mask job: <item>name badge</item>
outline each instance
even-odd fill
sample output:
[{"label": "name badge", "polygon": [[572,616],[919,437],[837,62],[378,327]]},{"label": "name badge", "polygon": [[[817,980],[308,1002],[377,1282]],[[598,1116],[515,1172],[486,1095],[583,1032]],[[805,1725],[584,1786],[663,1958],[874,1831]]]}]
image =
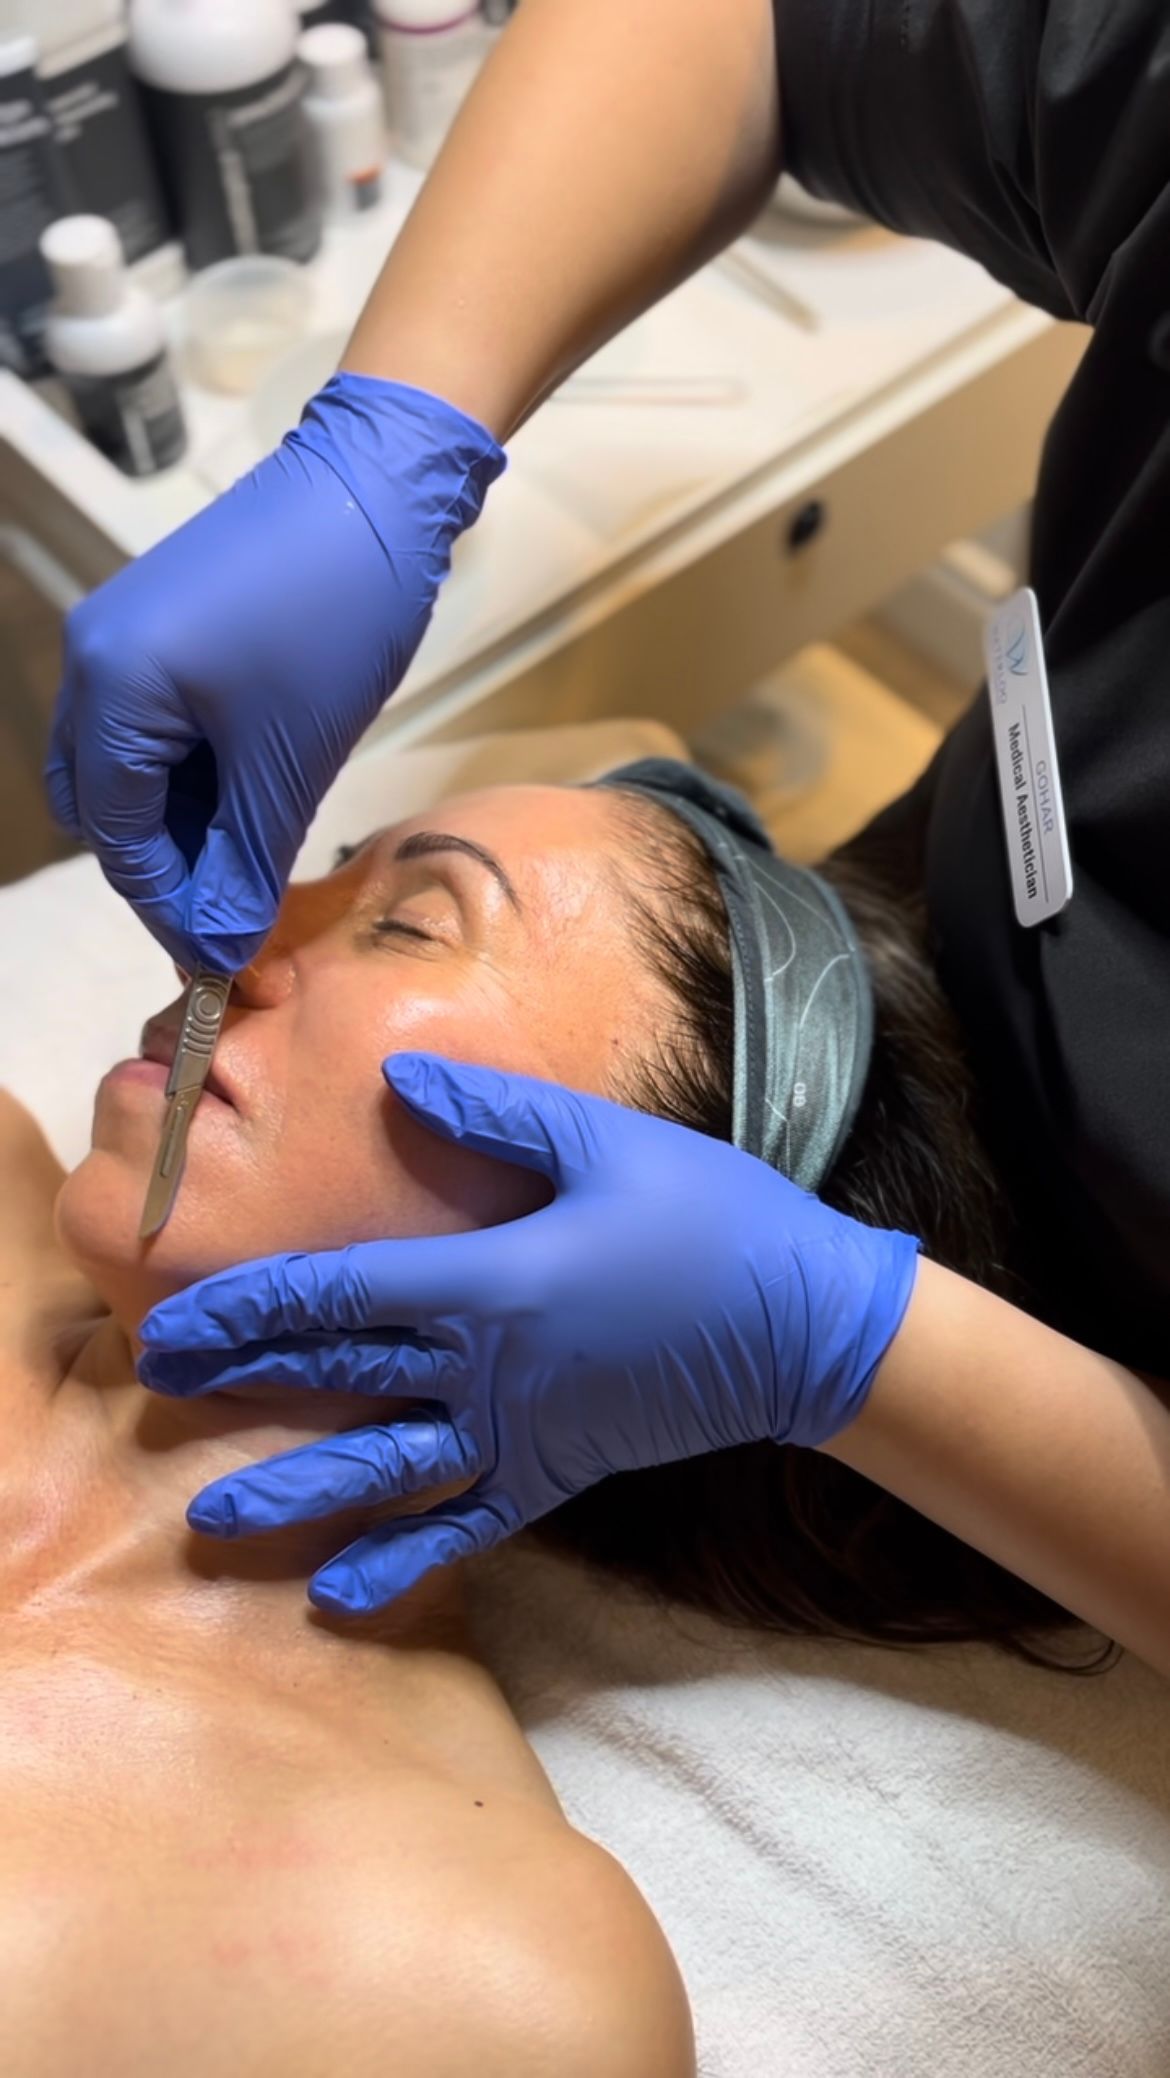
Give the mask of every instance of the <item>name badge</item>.
[{"label": "name badge", "polygon": [[1060,913],[1072,898],[1073,878],[1038,606],[1034,592],[1026,587],[1015,594],[989,620],[984,635],[988,686],[1008,860],[1016,918],[1022,926],[1034,926]]}]

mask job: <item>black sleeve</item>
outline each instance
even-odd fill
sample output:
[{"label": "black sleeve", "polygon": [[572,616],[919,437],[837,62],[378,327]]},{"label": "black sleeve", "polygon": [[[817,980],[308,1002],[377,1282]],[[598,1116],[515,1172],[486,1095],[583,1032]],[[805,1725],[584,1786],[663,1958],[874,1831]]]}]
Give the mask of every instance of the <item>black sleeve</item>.
[{"label": "black sleeve", "polygon": [[1012,913],[987,703],[981,697],[947,739],[918,787],[881,819],[910,849],[926,897],[938,974],[957,1012],[982,1097],[984,1131],[1019,1223],[1016,1261],[1036,1309],[1080,1340],[1170,1380],[1170,0],[778,0],[781,90],[789,166],[814,192],[852,204],[898,231],[940,238],[977,259],[1019,294],[1058,315],[1089,319],[1094,334],[1048,434],[1034,508],[1031,577],[1040,601],[1076,888],[1064,914],[1037,929],[1021,930]]},{"label": "black sleeve", "polygon": [[1156,0],[775,0],[786,165],[813,193],[854,206],[894,230],[941,240],[978,260],[1019,295],[1058,316],[1094,320],[1111,263],[1170,178],[1170,8]]}]

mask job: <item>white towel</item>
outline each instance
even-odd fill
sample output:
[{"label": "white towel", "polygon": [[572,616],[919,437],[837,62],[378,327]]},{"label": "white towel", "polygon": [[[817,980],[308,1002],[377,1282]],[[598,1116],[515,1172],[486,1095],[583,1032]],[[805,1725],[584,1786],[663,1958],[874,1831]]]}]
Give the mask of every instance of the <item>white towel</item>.
[{"label": "white towel", "polygon": [[613,1852],[638,1882],[672,1942],[695,2008],[703,2078],[1165,2078],[1170,2069],[1170,1686],[1130,1658],[1102,1677],[1066,1677],[1024,1665],[987,1646],[898,1651],[736,1634],[692,1612],[664,1608],[526,1540],[481,1567],[472,1582],[475,1619],[486,1654],[574,1823]]}]

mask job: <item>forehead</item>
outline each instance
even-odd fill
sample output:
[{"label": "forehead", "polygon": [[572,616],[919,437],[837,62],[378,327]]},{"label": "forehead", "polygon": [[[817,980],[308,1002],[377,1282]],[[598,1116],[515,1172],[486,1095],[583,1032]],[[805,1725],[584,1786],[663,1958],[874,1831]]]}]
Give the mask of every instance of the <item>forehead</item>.
[{"label": "forehead", "polygon": [[498,906],[482,952],[501,992],[490,1001],[509,1005],[503,1015],[527,1035],[525,1068],[580,1087],[610,1093],[617,1064],[650,1051],[664,1012],[662,985],[635,944],[623,854],[629,842],[612,796],[604,790],[536,785],[493,788],[452,798],[392,833],[396,844],[415,827],[442,830],[474,841],[496,855],[515,887],[522,911]]},{"label": "forehead", "polygon": [[528,855],[538,859],[548,849],[593,848],[610,835],[610,803],[606,791],[596,788],[538,784],[492,785],[454,795],[396,826],[401,832],[422,826],[450,828],[487,842],[492,832],[517,864]]}]

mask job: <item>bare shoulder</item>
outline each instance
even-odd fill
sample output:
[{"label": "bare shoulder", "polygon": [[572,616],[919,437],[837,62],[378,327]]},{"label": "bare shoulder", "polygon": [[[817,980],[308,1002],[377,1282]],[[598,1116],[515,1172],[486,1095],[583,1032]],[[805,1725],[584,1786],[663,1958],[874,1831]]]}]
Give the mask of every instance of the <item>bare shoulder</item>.
[{"label": "bare shoulder", "polygon": [[1168,1410],[1170,1410],[1170,1378],[1160,1378],[1144,1372],[1138,1372],[1137,1375],[1141,1381]]},{"label": "bare shoulder", "polygon": [[555,1809],[489,1795],[484,1802],[459,1794],[456,1832],[429,1810],[426,1880],[410,1885],[408,1916],[404,1923],[401,1854],[362,1909],[345,1914],[347,1926],[381,1930],[364,1955],[350,1949],[355,1977],[346,2000],[346,2070],[355,2078],[383,2073],[385,2043],[393,2039],[400,2068],[426,2078],[589,2078],[695,2078],[695,2053],[688,1998],[665,1936],[635,1884],[610,1855],[572,1829]]},{"label": "bare shoulder", "polygon": [[[553,2018],[562,2046],[552,2067],[574,2078],[694,2078],[695,2050],[691,2013],[681,1974],[662,1930],[643,1895],[620,1864],[602,1848],[573,1833],[574,1851],[566,1857],[561,1877],[577,1900],[577,1928],[560,1928],[544,1981],[559,1973],[560,1994]],[[550,1918],[557,1911],[552,1884],[544,1901]]]},{"label": "bare shoulder", "polygon": [[480,2068],[484,2078],[539,2078],[555,2072],[558,2078],[694,2078],[695,2056],[690,2010],[679,1970],[660,1926],[632,1879],[612,1856],[567,1825],[549,1818],[546,1838],[537,1844],[514,1892],[509,1952],[492,1958],[485,1998],[491,2024],[484,2030]]},{"label": "bare shoulder", "polygon": [[53,1231],[53,1205],[65,1175],[36,1120],[8,1089],[0,1087],[0,1253],[10,1261],[14,1254],[31,1255],[44,1253],[56,1247]]}]

